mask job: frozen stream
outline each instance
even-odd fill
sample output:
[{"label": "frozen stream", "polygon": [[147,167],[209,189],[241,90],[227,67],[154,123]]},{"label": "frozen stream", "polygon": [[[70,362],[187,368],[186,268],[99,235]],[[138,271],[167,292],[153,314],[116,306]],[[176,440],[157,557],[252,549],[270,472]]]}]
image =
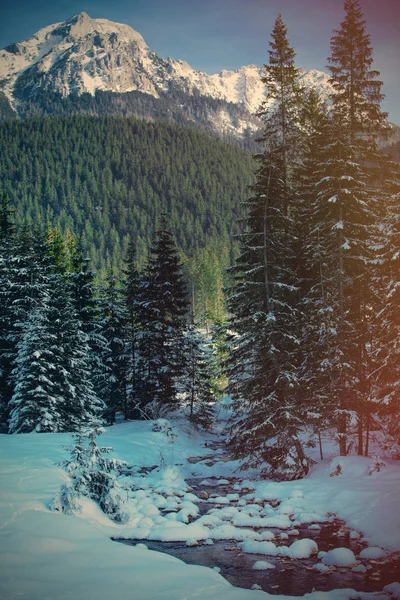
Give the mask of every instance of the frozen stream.
[{"label": "frozen stream", "polygon": [[[359,559],[363,572],[356,572],[350,567],[331,567],[322,573],[313,567],[322,560],[315,555],[305,559],[293,559],[286,556],[274,556],[243,552],[239,542],[232,540],[215,540],[212,544],[199,541],[198,545],[189,546],[184,542],[166,542],[131,539],[133,540],[115,540],[130,545],[144,542],[149,549],[167,553],[176,557],[187,563],[217,568],[224,577],[233,585],[244,588],[251,588],[255,583],[265,591],[272,594],[302,595],[315,590],[325,591],[340,588],[352,588],[359,591],[373,592],[382,590],[384,586],[393,582],[400,572],[400,553],[375,560]],[[315,540],[319,551],[328,551],[338,547],[351,549],[357,557],[368,544],[361,539],[350,539],[350,533],[344,522],[335,519],[324,523],[319,523],[320,529],[313,529],[312,524],[299,526],[289,537],[284,530],[272,527],[267,527],[275,536],[274,542],[277,546],[288,545],[299,539]],[[208,478],[210,485],[205,485],[197,479],[187,480],[195,495],[209,496],[207,500],[199,502],[200,516],[222,506],[212,501],[217,497],[236,493],[235,480],[231,479],[225,484],[216,486],[216,481]],[[274,567],[263,570],[253,570],[254,563],[261,560],[269,562]],[[257,532],[262,533],[266,529],[254,528]],[[239,494],[238,502],[246,494]]]}]

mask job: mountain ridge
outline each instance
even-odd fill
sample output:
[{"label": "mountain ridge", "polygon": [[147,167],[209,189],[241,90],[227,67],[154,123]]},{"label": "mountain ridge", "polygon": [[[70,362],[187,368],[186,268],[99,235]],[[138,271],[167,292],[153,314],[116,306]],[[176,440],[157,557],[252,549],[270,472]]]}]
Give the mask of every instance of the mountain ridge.
[{"label": "mountain ridge", "polygon": [[[19,103],[33,96],[38,90],[56,92],[65,98],[74,93],[79,95],[85,93],[94,95],[96,91],[108,91],[118,93],[138,91],[158,97],[174,89],[190,95],[198,94],[241,106],[247,111],[248,117],[233,123],[232,118],[221,113],[221,122],[219,126],[240,134],[247,128],[255,130],[257,126],[254,115],[266,97],[266,89],[261,80],[262,68],[255,65],[245,65],[234,71],[225,70],[211,75],[194,69],[184,60],[169,57],[164,59],[151,50],[140,33],[127,25],[103,19],[93,19],[83,12],[65,21],[46,26],[25,40],[11,44],[0,51],[0,88],[10,102],[13,109],[18,111]],[[302,71],[299,80],[306,88],[315,87],[325,99],[330,91],[328,74],[315,70]]]}]

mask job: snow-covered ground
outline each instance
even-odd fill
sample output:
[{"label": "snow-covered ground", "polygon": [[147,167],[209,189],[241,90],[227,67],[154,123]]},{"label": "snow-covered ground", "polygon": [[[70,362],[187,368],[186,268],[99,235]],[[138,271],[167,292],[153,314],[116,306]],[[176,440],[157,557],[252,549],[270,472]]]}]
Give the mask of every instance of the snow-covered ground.
[{"label": "snow-covered ground", "polygon": [[[363,560],[378,558],[383,551],[400,549],[400,514],[398,510],[398,494],[400,487],[400,463],[390,462],[379,471],[371,471],[371,459],[352,457],[324,461],[316,465],[309,476],[301,481],[277,483],[251,480],[252,473],[245,474],[250,480],[239,483],[236,490],[242,493],[246,487],[254,489],[240,505],[237,494],[221,494],[218,508],[191,524],[186,522],[196,515],[195,497],[185,482],[187,477],[220,478],[231,476],[237,464],[223,461],[208,466],[203,461],[192,465],[185,459],[213,453],[204,445],[205,438],[192,430],[179,429],[174,443],[169,443],[165,433],[152,432],[152,422],[119,423],[108,429],[100,442],[114,447],[116,456],[134,465],[163,467],[147,476],[133,475],[136,490],[127,503],[127,523],[119,524],[110,521],[92,501],[84,499],[80,516],[56,514],[49,508],[67,475],[56,464],[67,455],[61,445],[71,443],[70,436],[62,434],[0,435],[1,484],[0,515],[0,599],[7,600],[24,598],[31,600],[109,600],[113,599],[156,600],[198,599],[203,600],[242,600],[273,597],[261,591],[239,589],[231,586],[217,571],[203,567],[187,565],[172,556],[148,550],[143,543],[133,547],[111,541],[110,537],[129,537],[140,529],[144,539],[187,539],[189,545],[199,539],[222,539],[231,537],[241,540],[243,552],[252,551],[254,543],[267,556],[282,554],[296,558],[316,553],[315,541],[295,540],[288,535],[296,524],[311,523],[314,528],[331,512],[346,520],[356,537],[361,532],[367,536],[369,546]],[[377,595],[341,590],[306,595],[312,600],[346,600],[352,598],[376,598],[400,597],[399,584],[384,594]],[[281,527],[286,546],[276,546],[269,533],[246,535],[243,530],[258,521],[264,526]],[[323,570],[343,560],[351,568],[357,558],[343,551],[321,556],[317,568]],[[166,502],[175,503],[175,511],[168,519],[160,513]],[[262,504],[263,499],[282,501],[275,508]],[[256,569],[269,569],[270,562],[259,560]],[[340,463],[341,475],[332,476]],[[285,596],[272,596],[281,600]]]}]

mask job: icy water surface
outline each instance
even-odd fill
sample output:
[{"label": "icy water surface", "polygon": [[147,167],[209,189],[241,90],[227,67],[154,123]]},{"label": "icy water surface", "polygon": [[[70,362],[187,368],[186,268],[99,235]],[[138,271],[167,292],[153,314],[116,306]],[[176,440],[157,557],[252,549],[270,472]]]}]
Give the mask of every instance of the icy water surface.
[{"label": "icy water surface", "polygon": [[[238,542],[231,540],[216,541],[211,545],[201,542],[196,546],[189,547],[183,542],[162,542],[142,540],[115,540],[130,545],[144,542],[149,549],[167,553],[180,559],[188,564],[192,564],[218,568],[222,576],[235,586],[249,589],[256,583],[265,591],[272,594],[303,595],[314,590],[326,591],[338,588],[352,588],[358,591],[381,591],[384,586],[400,578],[400,553],[381,560],[367,560],[361,561],[368,571],[364,573],[356,573],[349,568],[331,567],[329,572],[320,573],[312,567],[321,560],[314,556],[308,559],[295,559],[279,556],[268,556],[242,552]],[[350,539],[349,532],[342,521],[335,520],[320,524],[321,530],[310,529],[308,525],[297,527],[299,535],[288,540],[277,541],[282,530],[268,527],[276,536],[275,544],[289,545],[297,539],[308,538],[316,541],[319,551],[326,551],[339,547],[349,547],[357,556],[367,544],[361,540]],[[215,486],[209,477],[211,486],[200,485],[198,480],[187,481],[195,494],[206,491],[211,497],[217,491],[222,496],[236,491],[233,480],[228,484]],[[254,563],[260,560],[273,564],[275,568],[261,571],[253,570]],[[211,501],[199,503],[201,515],[218,506]],[[263,532],[262,527],[256,531]]]}]

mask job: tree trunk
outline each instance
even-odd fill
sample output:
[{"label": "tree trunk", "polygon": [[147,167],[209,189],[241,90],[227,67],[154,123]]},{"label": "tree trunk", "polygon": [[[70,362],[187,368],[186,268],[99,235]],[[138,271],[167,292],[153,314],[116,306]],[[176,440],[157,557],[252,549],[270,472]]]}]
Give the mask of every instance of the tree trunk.
[{"label": "tree trunk", "polygon": [[357,426],[358,430],[358,454],[359,456],[363,456],[363,419],[361,414],[358,414],[358,422]]},{"label": "tree trunk", "polygon": [[368,410],[366,420],[366,439],[364,453],[365,456],[368,456],[369,452],[369,447],[370,427],[370,413]]},{"label": "tree trunk", "polygon": [[297,435],[293,435],[294,441],[294,446],[295,446],[298,457],[303,470],[303,475],[305,476],[307,475],[309,471],[309,467],[307,459]]},{"label": "tree trunk", "polygon": [[319,446],[320,456],[321,462],[324,459],[323,454],[323,449],[322,444],[321,433],[319,429],[318,434]]}]

